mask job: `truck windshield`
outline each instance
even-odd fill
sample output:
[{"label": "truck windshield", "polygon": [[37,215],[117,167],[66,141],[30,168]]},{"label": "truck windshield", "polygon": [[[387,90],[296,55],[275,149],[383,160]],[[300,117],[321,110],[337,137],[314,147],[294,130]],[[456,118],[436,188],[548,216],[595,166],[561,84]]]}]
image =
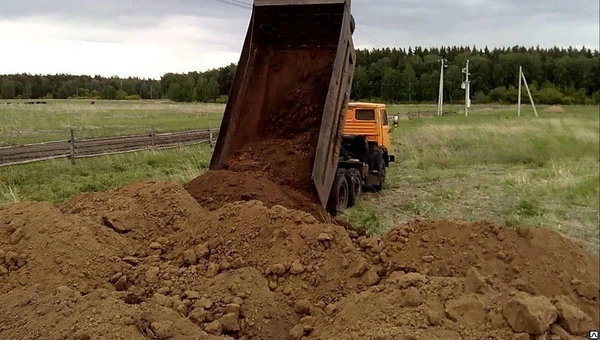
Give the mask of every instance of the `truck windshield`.
[{"label": "truck windshield", "polygon": [[355,119],[358,120],[370,120],[374,121],[375,119],[375,111],[373,110],[367,110],[361,109],[363,110],[356,110],[355,113]]}]

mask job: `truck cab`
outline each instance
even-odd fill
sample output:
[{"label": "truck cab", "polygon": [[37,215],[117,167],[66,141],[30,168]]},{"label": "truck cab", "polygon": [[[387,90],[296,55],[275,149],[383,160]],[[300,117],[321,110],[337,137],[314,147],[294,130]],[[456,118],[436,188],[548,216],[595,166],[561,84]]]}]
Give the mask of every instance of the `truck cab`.
[{"label": "truck cab", "polygon": [[386,105],[381,103],[363,103],[358,102],[354,103],[349,103],[345,121],[344,136],[353,136],[360,135],[365,136],[368,143],[373,144],[384,150],[384,160],[387,168],[388,164],[395,161],[395,155],[394,155],[390,137],[391,129]]},{"label": "truck cab", "polygon": [[[386,179],[386,169],[395,159],[390,136],[393,129],[390,125],[386,105],[379,103],[349,103],[346,113],[336,176],[331,191],[328,203],[328,210],[334,215],[355,204],[359,201],[364,189],[378,191],[383,189]],[[397,127],[398,117],[394,115],[393,126]]]}]

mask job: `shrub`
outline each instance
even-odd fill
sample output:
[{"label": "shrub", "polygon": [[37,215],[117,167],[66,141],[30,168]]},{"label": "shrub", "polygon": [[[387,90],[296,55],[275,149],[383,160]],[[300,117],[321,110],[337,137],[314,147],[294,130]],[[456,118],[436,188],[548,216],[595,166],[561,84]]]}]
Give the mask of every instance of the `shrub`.
[{"label": "shrub", "polygon": [[600,104],[600,91],[597,91],[593,93],[592,98],[594,104],[596,105]]},{"label": "shrub", "polygon": [[506,87],[502,86],[494,89],[490,91],[489,95],[490,99],[494,102],[504,102],[506,101],[506,97],[507,91]]},{"label": "shrub", "polygon": [[228,100],[228,96],[224,95],[220,95],[220,96],[216,98],[216,103],[222,104],[226,104]]},{"label": "shrub", "polygon": [[562,92],[552,87],[546,87],[538,92],[537,96],[540,103],[543,104],[555,105],[562,104],[564,96]]},{"label": "shrub", "polygon": [[126,91],[119,89],[116,93],[116,99],[121,100],[126,99],[126,98],[128,95]]},{"label": "shrub", "polygon": [[510,86],[506,92],[505,95],[505,101],[509,103],[513,104],[518,102],[518,89],[513,86]]},{"label": "shrub", "polygon": [[475,94],[474,99],[474,103],[481,104],[485,104],[490,103],[491,99],[487,96],[485,94],[483,91],[479,91]]},{"label": "shrub", "polygon": [[573,105],[575,102],[575,100],[571,97],[563,97],[562,102],[563,105]]},{"label": "shrub", "polygon": [[582,88],[574,95],[574,99],[575,103],[580,105],[585,104],[587,99],[588,99],[587,96],[586,90]]}]

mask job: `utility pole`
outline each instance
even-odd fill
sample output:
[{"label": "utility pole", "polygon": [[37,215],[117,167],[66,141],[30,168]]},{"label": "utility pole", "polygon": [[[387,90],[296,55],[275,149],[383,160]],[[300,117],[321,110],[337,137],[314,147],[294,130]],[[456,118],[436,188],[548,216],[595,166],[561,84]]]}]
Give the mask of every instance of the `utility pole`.
[{"label": "utility pole", "polygon": [[522,94],[522,66],[520,66],[519,71],[519,84],[518,89],[519,93],[518,100],[518,115],[520,118],[521,114],[521,100]]},{"label": "utility pole", "polygon": [[444,69],[448,66],[444,63],[447,61],[443,58],[440,60],[441,64],[440,74],[439,87],[438,105],[438,109],[437,113],[439,117],[443,115],[443,108],[444,88]]},{"label": "utility pole", "polygon": [[519,90],[518,111],[518,116],[520,116],[521,112],[521,84],[524,83],[532,105],[536,117],[539,117],[535,104],[534,100],[532,96],[531,92],[526,79],[522,70],[522,65],[519,70]]},{"label": "utility pole", "polygon": [[466,63],[466,67],[462,71],[465,75],[465,80],[463,83],[462,87],[465,91],[465,116],[468,116],[468,111],[471,105],[470,100],[470,87],[469,74],[470,76],[469,69],[469,60],[467,60]]},{"label": "utility pole", "polygon": [[408,95],[409,103],[411,103],[411,81],[409,77],[408,82]]}]

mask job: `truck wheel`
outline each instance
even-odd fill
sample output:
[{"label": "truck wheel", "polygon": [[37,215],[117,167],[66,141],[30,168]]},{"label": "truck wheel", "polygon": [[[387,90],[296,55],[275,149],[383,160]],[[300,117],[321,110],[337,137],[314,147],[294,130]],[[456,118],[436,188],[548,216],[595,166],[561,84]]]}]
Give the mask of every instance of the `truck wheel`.
[{"label": "truck wheel", "polygon": [[379,184],[378,185],[374,185],[374,187],[377,192],[382,190],[384,186],[386,178],[386,169],[384,160],[382,155],[380,155],[380,157],[377,162],[377,168],[379,180]]},{"label": "truck wheel", "polygon": [[336,178],[333,194],[333,205],[336,214],[341,212],[347,208],[349,200],[350,192],[350,187],[345,175],[340,173]]},{"label": "truck wheel", "polygon": [[359,171],[355,169],[351,169],[346,173],[346,178],[349,183],[350,188],[349,193],[348,207],[352,207],[356,205],[360,201],[362,194],[362,182],[361,175]]}]

